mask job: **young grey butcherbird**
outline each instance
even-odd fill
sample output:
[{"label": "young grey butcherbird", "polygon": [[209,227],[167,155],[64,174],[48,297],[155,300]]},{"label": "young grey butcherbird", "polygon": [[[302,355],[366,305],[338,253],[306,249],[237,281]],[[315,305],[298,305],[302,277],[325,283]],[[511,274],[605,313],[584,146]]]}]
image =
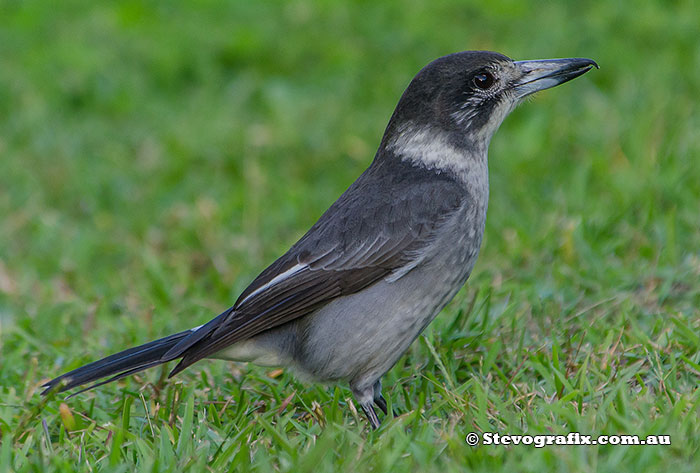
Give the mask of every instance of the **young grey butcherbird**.
[{"label": "young grey butcherbird", "polygon": [[308,380],[347,382],[373,428],[380,424],[373,405],[387,412],[380,379],[465,283],[477,259],[484,231],[489,191],[487,161],[488,143],[503,120],[527,95],[574,79],[598,65],[593,60],[580,58],[516,62],[496,52],[468,51],[441,57],[424,67],[409,84],[393,113],[372,163],[291,249],[262,272],[240,296],[233,306],[206,324],[116,354],[61,375],[45,384],[47,392],[57,387],[62,391],[111,376],[88,389],[179,358],[171,377],[204,357],[250,362],[262,365],[290,367]]}]

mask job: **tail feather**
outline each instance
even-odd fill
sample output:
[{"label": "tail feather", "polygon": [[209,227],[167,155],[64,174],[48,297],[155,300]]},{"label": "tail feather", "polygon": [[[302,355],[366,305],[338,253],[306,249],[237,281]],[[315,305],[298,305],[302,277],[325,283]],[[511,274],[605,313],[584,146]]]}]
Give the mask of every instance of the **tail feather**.
[{"label": "tail feather", "polygon": [[65,391],[84,384],[99,380],[112,375],[109,379],[91,385],[75,394],[79,393],[141,371],[167,362],[179,357],[168,358],[163,356],[181,340],[192,333],[191,329],[135,347],[131,348],[78,368],[62,375],[44,384],[45,390],[41,393],[44,395],[58,387],[59,392]]}]

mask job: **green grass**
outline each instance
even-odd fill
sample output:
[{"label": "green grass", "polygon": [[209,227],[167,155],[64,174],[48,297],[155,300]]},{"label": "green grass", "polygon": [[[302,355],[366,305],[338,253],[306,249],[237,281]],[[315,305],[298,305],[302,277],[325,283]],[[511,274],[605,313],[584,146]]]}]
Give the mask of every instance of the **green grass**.
[{"label": "green grass", "polygon": [[[346,471],[696,472],[700,455],[700,57],[697,6],[690,2],[564,2],[553,5],[504,0],[492,2],[379,2],[121,2],[0,2],[0,471]],[[493,140],[490,153],[491,197],[485,242],[471,281],[384,379],[385,393],[399,416],[372,433],[355,410],[346,387],[303,385],[286,372],[208,360],[167,382],[160,368],[72,398],[38,396],[41,382],[103,355],[204,322],[230,304],[253,277],[300,236],[369,163],[395,103],[413,74],[429,60],[456,50],[496,49],[518,59],[578,56],[596,58],[602,69],[541,95],[512,113]],[[668,434],[672,446],[526,447],[467,447],[464,438],[471,431],[516,434]]]}]

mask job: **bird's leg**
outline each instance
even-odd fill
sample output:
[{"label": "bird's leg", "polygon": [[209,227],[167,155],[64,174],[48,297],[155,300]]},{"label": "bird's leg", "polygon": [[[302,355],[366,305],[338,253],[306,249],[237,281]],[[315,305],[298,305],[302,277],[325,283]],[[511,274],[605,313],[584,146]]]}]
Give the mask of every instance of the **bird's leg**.
[{"label": "bird's leg", "polygon": [[372,428],[376,430],[381,424],[373,407],[374,397],[374,390],[372,386],[360,389],[352,388],[354,395],[366,416]]},{"label": "bird's leg", "polygon": [[380,395],[379,398],[375,399],[374,404],[385,414],[383,415],[388,415],[387,403],[383,396]]},{"label": "bird's leg", "polygon": [[[385,415],[388,415],[388,409],[386,400],[383,396],[381,392],[382,387],[380,379],[373,385],[374,395],[374,401],[375,405],[381,409]],[[392,409],[392,417],[398,417],[399,415],[395,409]]]},{"label": "bird's leg", "polygon": [[377,380],[377,381],[373,386],[373,400],[375,405],[386,415],[388,414],[387,403],[381,392],[382,387],[381,380]]}]

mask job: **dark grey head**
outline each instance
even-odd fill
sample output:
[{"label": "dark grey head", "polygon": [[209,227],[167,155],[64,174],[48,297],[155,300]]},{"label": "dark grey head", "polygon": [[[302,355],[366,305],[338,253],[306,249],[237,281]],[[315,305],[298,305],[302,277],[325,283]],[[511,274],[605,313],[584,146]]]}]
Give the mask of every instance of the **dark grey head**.
[{"label": "dark grey head", "polygon": [[499,53],[484,51],[465,51],[442,57],[430,63],[419,72],[406,89],[397,106],[385,133],[381,148],[411,160],[427,159],[430,166],[440,166],[434,160],[445,161],[453,150],[485,155],[491,138],[505,117],[528,95],[566,82],[585,73],[597,64],[589,59],[580,58],[526,61],[514,61]]}]

